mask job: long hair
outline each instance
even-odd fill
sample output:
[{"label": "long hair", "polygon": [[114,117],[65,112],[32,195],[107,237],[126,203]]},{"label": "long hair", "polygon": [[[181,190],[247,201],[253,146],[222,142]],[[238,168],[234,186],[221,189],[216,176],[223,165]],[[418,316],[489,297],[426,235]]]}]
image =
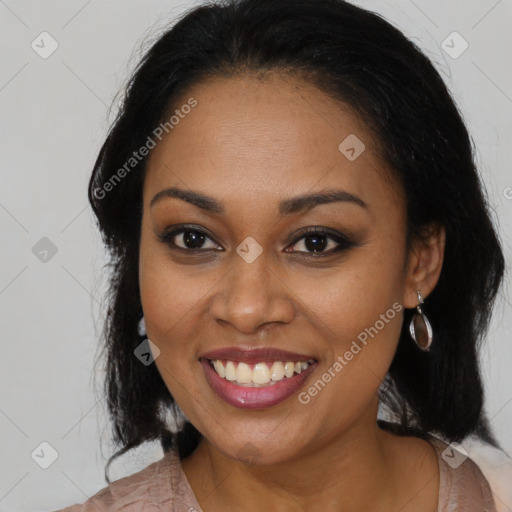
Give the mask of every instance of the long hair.
[{"label": "long hair", "polygon": [[115,443],[121,447],[108,462],[146,441],[159,440],[164,450],[175,448],[183,458],[196,448],[202,435],[187,421],[180,432],[169,431],[164,412],[174,411],[175,403],[155,365],[144,366],[134,355],[134,350],[143,340],[136,330],[142,311],[138,279],[138,261],[142,212],[142,191],[147,157],[142,158],[132,170],[125,165],[179,105],[189,87],[212,76],[233,77],[274,72],[305,78],[322,91],[353,108],[374,134],[381,156],[402,184],[406,200],[408,248],[413,240],[423,238],[427,224],[437,222],[446,228],[445,258],[438,284],[423,305],[435,333],[435,342],[427,355],[414,348],[406,328],[414,311],[407,309],[396,353],[379,396],[397,420],[398,430],[413,426],[419,433],[437,433],[450,441],[459,441],[473,432],[497,447],[483,410],[484,397],[478,361],[478,349],[488,327],[493,305],[504,274],[503,251],[492,221],[484,187],[475,165],[472,143],[463,120],[440,75],[426,56],[395,27],[378,15],[340,0],[225,0],[190,9],[180,20],[165,30],[140,61],[127,86],[123,102],[97,157],[89,184],[88,197],[110,256],[111,271],[107,313],[102,334],[106,356],[105,390]]}]

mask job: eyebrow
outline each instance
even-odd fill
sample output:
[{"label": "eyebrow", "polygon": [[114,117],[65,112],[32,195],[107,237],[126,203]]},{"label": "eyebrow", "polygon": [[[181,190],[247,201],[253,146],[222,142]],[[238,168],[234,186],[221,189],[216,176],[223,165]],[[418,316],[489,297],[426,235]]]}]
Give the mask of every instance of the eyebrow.
[{"label": "eyebrow", "polygon": [[[279,203],[278,209],[280,216],[283,216],[308,211],[318,205],[339,202],[346,202],[356,204],[365,209],[369,208],[367,203],[363,201],[360,197],[346,191],[337,189],[329,189],[285,199]],[[207,212],[217,214],[221,214],[225,213],[225,207],[214,198],[192,190],[181,189],[177,187],[171,187],[158,192],[152,199],[150,205],[151,209],[156,203],[165,198],[177,198],[187,202]]]}]

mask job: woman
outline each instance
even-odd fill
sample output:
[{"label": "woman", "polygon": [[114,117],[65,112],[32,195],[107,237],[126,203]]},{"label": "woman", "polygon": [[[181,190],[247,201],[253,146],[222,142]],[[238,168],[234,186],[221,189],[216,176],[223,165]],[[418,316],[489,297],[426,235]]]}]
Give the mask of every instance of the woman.
[{"label": "woman", "polygon": [[108,402],[120,455],[146,441],[161,440],[165,457],[136,474],[111,484],[82,505],[64,509],[68,512],[96,510],[193,510],[379,511],[496,510],[497,499],[478,464],[454,444],[473,434],[498,448],[483,411],[483,393],[477,356],[503,276],[504,258],[472,156],[469,135],[444,83],[428,59],[404,35],[379,16],[340,0],[239,0],[194,8],[156,42],[135,71],[119,114],[101,150],[90,181],[89,198],[112,259],[111,306],[105,327]]}]

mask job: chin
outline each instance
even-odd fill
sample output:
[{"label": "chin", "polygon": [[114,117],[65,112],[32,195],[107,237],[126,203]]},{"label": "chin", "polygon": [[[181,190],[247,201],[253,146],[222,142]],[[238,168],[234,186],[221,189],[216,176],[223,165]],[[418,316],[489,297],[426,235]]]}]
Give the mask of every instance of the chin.
[{"label": "chin", "polygon": [[[226,456],[237,461],[249,466],[269,466],[284,463],[295,458],[299,455],[301,448],[294,442],[292,436],[286,439],[276,438],[271,438],[263,436],[258,439],[251,439],[251,436],[244,436],[241,438],[230,438],[227,445],[217,444],[213,445]],[[287,445],[286,441],[290,442]]]}]

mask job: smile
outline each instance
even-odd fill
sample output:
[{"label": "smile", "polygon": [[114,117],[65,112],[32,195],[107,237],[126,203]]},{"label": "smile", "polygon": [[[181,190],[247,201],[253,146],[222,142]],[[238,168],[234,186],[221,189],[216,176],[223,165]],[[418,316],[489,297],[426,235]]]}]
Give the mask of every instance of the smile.
[{"label": "smile", "polygon": [[199,359],[207,381],[213,391],[223,400],[234,407],[252,409],[269,407],[279,404],[300,390],[309,376],[317,366],[318,362],[310,356],[269,348],[250,348],[232,347],[213,351],[203,354]]},{"label": "smile", "polygon": [[300,374],[307,369],[309,365],[314,363],[313,359],[306,362],[302,361],[294,362],[291,361],[259,362],[255,364],[249,364],[242,362],[234,361],[208,360],[219,376],[229,381],[234,382],[239,385],[249,387],[261,387],[275,385],[275,383]]}]

